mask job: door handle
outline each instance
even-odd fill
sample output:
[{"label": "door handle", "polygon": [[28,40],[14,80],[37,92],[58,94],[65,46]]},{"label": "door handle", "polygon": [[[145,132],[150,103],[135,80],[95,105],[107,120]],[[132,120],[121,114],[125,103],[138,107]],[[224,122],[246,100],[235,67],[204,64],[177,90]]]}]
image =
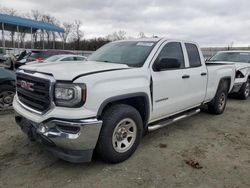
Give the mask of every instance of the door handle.
[{"label": "door handle", "polygon": [[206,76],[208,74],[204,72],[200,74],[202,75],[200,76]]},{"label": "door handle", "polygon": [[190,75],[184,75],[183,74],[182,79],[186,79],[190,78]]}]

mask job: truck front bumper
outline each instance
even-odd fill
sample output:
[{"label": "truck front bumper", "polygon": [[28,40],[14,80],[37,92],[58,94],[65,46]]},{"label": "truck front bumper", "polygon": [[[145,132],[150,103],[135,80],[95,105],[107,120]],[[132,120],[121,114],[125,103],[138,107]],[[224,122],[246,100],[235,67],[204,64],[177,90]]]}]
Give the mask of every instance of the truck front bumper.
[{"label": "truck front bumper", "polygon": [[94,148],[95,148],[99,135],[102,124],[102,121],[95,119],[70,120],[52,119],[47,120],[41,123],[37,123],[33,122],[18,114],[17,114],[15,118],[17,123],[21,128],[29,137],[32,141],[33,140],[37,141],[42,144],[57,157],[71,162],[87,162],[91,161]]}]

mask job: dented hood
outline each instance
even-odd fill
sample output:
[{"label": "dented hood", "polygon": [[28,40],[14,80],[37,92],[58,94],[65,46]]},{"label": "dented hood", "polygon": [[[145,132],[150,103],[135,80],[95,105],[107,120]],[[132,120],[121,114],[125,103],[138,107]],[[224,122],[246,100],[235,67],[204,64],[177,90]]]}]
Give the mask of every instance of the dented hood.
[{"label": "dented hood", "polygon": [[108,63],[104,62],[88,61],[80,62],[74,61],[72,62],[59,62],[41,63],[37,63],[25,65],[20,67],[20,69],[21,69],[29,71],[43,73],[48,74],[52,74],[56,80],[73,80],[80,75],[102,72],[129,68],[128,66],[124,64]]},{"label": "dented hood", "polygon": [[250,72],[250,63],[233,62],[226,61],[210,61],[207,63],[218,64],[233,64],[235,67],[237,72],[238,70],[241,71],[244,75]]}]

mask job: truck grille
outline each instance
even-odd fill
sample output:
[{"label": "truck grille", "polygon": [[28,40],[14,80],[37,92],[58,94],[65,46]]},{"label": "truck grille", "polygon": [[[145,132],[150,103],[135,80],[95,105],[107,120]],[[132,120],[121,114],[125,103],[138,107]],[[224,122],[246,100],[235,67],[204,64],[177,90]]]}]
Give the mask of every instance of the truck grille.
[{"label": "truck grille", "polygon": [[17,95],[20,102],[29,107],[33,109],[42,113],[43,112],[47,111],[50,107],[51,102],[50,93],[50,84],[51,84],[49,80],[32,76],[24,74],[18,73],[17,74],[17,83],[16,81],[17,87]]}]

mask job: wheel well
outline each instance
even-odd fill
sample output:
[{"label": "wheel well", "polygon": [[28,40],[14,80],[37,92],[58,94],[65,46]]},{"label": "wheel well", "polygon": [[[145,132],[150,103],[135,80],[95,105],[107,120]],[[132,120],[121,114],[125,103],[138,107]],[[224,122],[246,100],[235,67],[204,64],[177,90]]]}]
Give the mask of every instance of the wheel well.
[{"label": "wheel well", "polygon": [[222,79],[221,80],[219,86],[222,85],[226,88],[227,88],[228,93],[230,91],[231,79],[232,78],[224,78]]},{"label": "wheel well", "polygon": [[144,126],[147,125],[148,120],[149,116],[149,102],[147,98],[143,96],[135,96],[137,97],[133,97],[122,99],[111,101],[107,103],[106,104],[101,110],[101,113],[99,110],[98,114],[98,118],[100,118],[103,113],[110,107],[113,105],[118,104],[124,104],[129,105],[135,108],[140,114],[143,121]]}]

